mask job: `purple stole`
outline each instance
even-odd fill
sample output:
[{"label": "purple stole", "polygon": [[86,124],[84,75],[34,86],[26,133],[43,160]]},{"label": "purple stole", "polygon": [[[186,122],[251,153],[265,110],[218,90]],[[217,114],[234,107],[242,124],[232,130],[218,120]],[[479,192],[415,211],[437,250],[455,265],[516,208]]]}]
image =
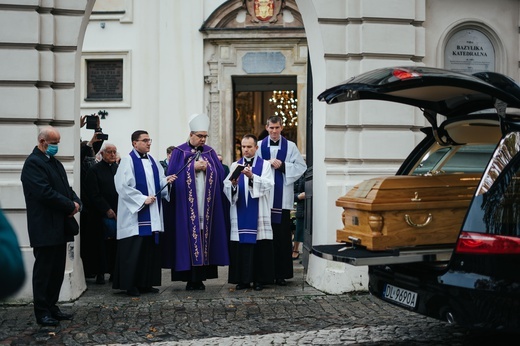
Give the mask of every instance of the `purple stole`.
[{"label": "purple stole", "polygon": [[[248,186],[244,188],[244,181],[245,179],[244,174],[240,174],[238,181],[239,193],[237,204],[237,217],[238,225],[239,243],[243,243],[256,244],[259,208],[259,198],[249,198],[246,206],[246,195],[250,194]],[[252,169],[253,174],[261,176],[263,168],[264,160],[257,156],[254,167]],[[244,160],[243,158],[238,161],[239,164],[243,164]]]},{"label": "purple stole", "polygon": [[[201,158],[205,160],[208,164],[206,172],[206,187],[204,196],[197,196],[196,191],[196,181],[195,162],[193,159],[184,169],[186,176],[186,180],[182,183],[186,184],[187,193],[189,197],[187,206],[189,214],[188,224],[190,237],[190,249],[192,266],[198,266],[209,265],[209,254],[210,238],[212,219],[211,211],[215,202],[215,190],[218,185],[216,163],[211,160],[212,157],[210,153],[213,149],[203,146],[206,151],[202,151]],[[200,228],[197,198],[204,198],[203,225],[203,229]],[[187,160],[192,156],[196,155],[197,152],[185,151],[185,159]]]},{"label": "purple stole", "polygon": [[[284,184],[283,173],[278,170],[274,170],[274,192],[273,205],[271,209],[271,222],[279,225],[282,221],[282,210],[283,192]],[[280,147],[277,153],[276,159],[284,162],[286,158],[288,149],[288,141],[281,135],[279,145]],[[263,141],[262,139],[261,148],[262,158],[266,160],[271,159],[271,155],[270,148],[268,145],[270,137],[266,137]]]},{"label": "purple stole", "polygon": [[[146,175],[142,161],[133,150],[130,153],[130,157],[132,158],[136,183],[136,189],[140,191],[143,195],[148,196],[147,180]],[[145,205],[138,213],[138,220],[139,236],[148,236],[152,235],[151,220],[149,205]],[[151,161],[154,178],[155,191],[159,191],[160,187],[160,181],[158,169],[154,159],[149,154],[147,158]],[[158,207],[161,208],[161,198],[157,198]],[[156,244],[158,241],[158,237],[156,234]]]}]

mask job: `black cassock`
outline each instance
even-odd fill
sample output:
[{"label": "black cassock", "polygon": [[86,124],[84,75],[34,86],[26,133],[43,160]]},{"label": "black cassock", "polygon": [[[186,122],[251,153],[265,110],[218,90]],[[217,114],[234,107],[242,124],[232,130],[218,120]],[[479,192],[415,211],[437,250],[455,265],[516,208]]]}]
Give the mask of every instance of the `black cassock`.
[{"label": "black cassock", "polygon": [[114,176],[117,170],[117,163],[109,165],[106,161],[101,161],[87,170],[85,186],[89,209],[89,218],[86,229],[82,229],[82,238],[81,255],[86,273],[97,274],[112,273],[114,264],[116,248],[116,239],[105,239],[104,225],[102,219],[106,216],[106,212],[111,209],[117,214],[118,202],[118,195],[114,183]]}]

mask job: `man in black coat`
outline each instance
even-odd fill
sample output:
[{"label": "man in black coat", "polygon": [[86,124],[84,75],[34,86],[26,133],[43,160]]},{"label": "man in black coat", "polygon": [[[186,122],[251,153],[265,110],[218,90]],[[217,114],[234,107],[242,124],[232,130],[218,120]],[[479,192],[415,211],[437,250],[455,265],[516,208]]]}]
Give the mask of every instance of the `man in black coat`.
[{"label": "man in black coat", "polygon": [[[116,146],[105,142],[99,152],[103,159],[90,168],[86,175],[86,194],[90,204],[91,227],[87,231],[94,233],[90,235],[95,241],[92,247],[84,249],[90,252],[88,257],[96,259],[96,284],[105,284],[104,273],[112,273],[115,260],[117,242],[116,235],[117,205],[118,207],[118,194],[115,188],[114,179],[118,166],[116,162],[117,156],[117,150]],[[82,257],[87,254],[82,253]]]},{"label": "man in black coat", "polygon": [[65,170],[61,162],[55,158],[60,140],[60,132],[50,125],[41,130],[38,136],[38,144],[26,160],[22,169],[21,178],[26,204],[29,238],[35,259],[32,279],[34,310],[37,323],[46,326],[57,326],[60,320],[72,319],[73,315],[60,311],[57,304],[64,275],[66,260],[66,245],[68,241],[73,241],[79,227],[74,217],[80,210],[82,205],[80,200],[69,184]]}]

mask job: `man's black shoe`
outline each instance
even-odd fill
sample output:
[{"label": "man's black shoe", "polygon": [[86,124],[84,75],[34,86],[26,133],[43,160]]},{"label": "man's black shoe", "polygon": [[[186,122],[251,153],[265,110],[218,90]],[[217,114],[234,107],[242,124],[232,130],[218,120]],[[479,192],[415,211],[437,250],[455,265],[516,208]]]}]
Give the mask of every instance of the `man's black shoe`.
[{"label": "man's black shoe", "polygon": [[148,287],[144,288],[139,288],[139,291],[142,293],[159,293],[160,290],[157,288],[151,287]]},{"label": "man's black shoe", "polygon": [[236,290],[240,290],[247,289],[251,287],[249,283],[245,284],[247,283],[241,283],[237,284],[235,288]]},{"label": "man's black shoe", "polygon": [[59,322],[57,319],[53,318],[50,316],[43,316],[42,318],[38,319],[37,318],[37,323],[43,326],[56,326],[60,323]]},{"label": "man's black shoe", "polygon": [[287,284],[286,280],[284,279],[276,279],[276,284],[279,286],[286,286]]},{"label": "man's black shoe", "polygon": [[263,290],[263,285],[260,283],[255,283],[254,285],[254,289],[255,291],[259,291]]},{"label": "man's black shoe", "polygon": [[73,314],[64,313],[64,312],[59,311],[55,313],[52,313],[52,318],[58,320],[58,321],[65,320],[70,320],[73,318]]},{"label": "man's black shoe", "polygon": [[205,290],[205,285],[201,282],[188,282],[186,286],[186,290],[188,291],[197,290]]},{"label": "man's black shoe", "polygon": [[105,281],[104,274],[98,274],[96,277],[96,284],[105,284]]},{"label": "man's black shoe", "polygon": [[132,287],[132,288],[127,290],[126,293],[127,295],[131,296],[136,297],[140,296],[140,292],[139,291],[136,287]]}]

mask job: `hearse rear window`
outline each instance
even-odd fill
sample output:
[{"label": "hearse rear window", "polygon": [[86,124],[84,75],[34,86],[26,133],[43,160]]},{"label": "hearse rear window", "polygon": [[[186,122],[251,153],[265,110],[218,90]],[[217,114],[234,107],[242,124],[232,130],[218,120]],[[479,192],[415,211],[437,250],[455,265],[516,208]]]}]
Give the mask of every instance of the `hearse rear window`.
[{"label": "hearse rear window", "polygon": [[482,173],[490,159],[496,145],[464,145],[466,146],[448,147],[443,147],[433,152],[429,153],[411,174],[414,175],[437,174],[464,173]]}]

